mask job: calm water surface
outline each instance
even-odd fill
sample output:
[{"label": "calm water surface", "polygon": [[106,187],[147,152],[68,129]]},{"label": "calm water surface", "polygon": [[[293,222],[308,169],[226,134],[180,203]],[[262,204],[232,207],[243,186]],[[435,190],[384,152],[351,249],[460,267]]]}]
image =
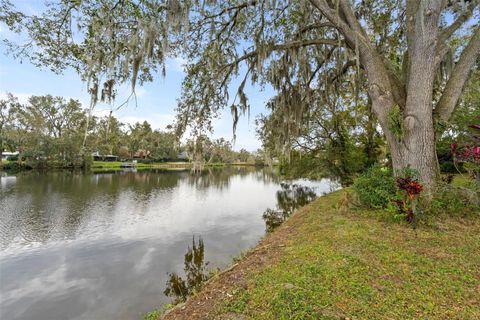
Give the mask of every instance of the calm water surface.
[{"label": "calm water surface", "polygon": [[[1,174],[0,186],[0,319],[33,319],[37,320],[76,319],[141,319],[143,314],[172,300],[163,294],[169,272],[182,274],[184,253],[191,244],[193,236],[202,238],[205,245],[205,260],[210,262],[209,267],[224,267],[230,263],[232,257],[255,244],[265,232],[266,228],[262,215],[266,208],[277,208],[282,188],[281,182],[269,169],[227,168],[194,175],[187,171],[151,171],[106,173],[30,172],[13,175]],[[310,187],[318,194],[331,191],[335,186],[324,180],[319,182],[299,181],[295,182]]]}]

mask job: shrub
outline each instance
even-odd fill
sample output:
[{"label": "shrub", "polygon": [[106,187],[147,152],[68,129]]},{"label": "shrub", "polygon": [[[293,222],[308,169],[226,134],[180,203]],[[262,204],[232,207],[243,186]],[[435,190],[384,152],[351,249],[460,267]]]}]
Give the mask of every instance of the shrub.
[{"label": "shrub", "polygon": [[151,164],[155,162],[153,159],[137,159],[137,163],[146,164]]},{"label": "shrub", "polygon": [[7,159],[7,161],[18,161],[19,157],[18,155],[11,155],[13,156],[8,156]]},{"label": "shrub", "polygon": [[397,188],[396,187],[394,178],[391,170],[378,166],[374,166],[368,170],[354,181],[353,189],[356,194],[358,199],[363,206],[370,208],[386,208],[395,197]]},{"label": "shrub", "polygon": [[433,199],[431,202],[427,211],[436,216],[446,214],[450,216],[467,216],[473,213],[477,215],[480,213],[480,187],[472,180],[468,186],[456,186],[451,184],[439,183],[436,188]]},{"label": "shrub", "polygon": [[3,170],[14,173],[19,172],[25,170],[31,170],[32,168],[32,167],[24,163],[11,162],[3,164]]}]

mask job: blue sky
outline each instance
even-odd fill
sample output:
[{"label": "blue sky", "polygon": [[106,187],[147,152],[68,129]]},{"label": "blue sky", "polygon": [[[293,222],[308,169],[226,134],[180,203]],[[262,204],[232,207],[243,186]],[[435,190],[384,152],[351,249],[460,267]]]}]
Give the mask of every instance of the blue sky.
[{"label": "blue sky", "polygon": [[[22,63],[7,55],[5,46],[1,42],[0,47],[0,97],[4,97],[7,92],[11,92],[24,103],[30,95],[44,95],[49,94],[78,100],[87,108],[90,99],[85,85],[73,70],[66,70],[62,75],[58,75],[46,69],[41,70],[26,61]],[[147,120],[154,128],[163,129],[174,120],[175,114],[176,101],[180,96],[181,83],[184,76],[182,64],[185,62],[181,58],[168,60],[166,78],[157,77],[154,82],[146,84],[142,87],[137,88],[137,107],[133,101],[113,114],[124,123],[131,123]],[[251,105],[250,118],[245,116],[240,119],[237,128],[237,137],[235,142],[234,149],[238,150],[242,148],[253,151],[261,146],[255,133],[255,119],[259,113],[265,113],[265,103],[273,94],[273,89],[267,88],[264,92],[258,87],[246,86],[246,91]],[[232,118],[229,108],[226,108],[220,119],[215,120],[213,138],[223,137],[230,141],[233,137],[232,124]],[[41,0],[16,0],[15,5],[24,12],[31,13],[41,10]],[[125,101],[130,92],[128,85],[118,88],[118,97],[114,105],[118,105]],[[4,25],[0,23],[0,39],[18,39],[18,35],[12,34]],[[96,115],[107,115],[112,106],[105,104],[99,104],[94,111]]]}]

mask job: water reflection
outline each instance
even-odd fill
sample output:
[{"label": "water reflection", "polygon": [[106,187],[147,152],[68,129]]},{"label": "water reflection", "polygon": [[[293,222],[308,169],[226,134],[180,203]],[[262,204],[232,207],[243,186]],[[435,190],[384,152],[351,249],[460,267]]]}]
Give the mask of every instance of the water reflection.
[{"label": "water reflection", "polygon": [[[278,200],[277,190],[284,190],[274,172],[264,169],[232,167],[208,170],[193,176],[189,171],[141,170],[134,172],[94,173],[68,172],[27,172],[14,175],[0,175],[0,301],[1,319],[35,320],[68,319],[80,320],[101,319],[140,319],[142,314],[169,302],[170,298],[164,295],[165,284],[169,279],[167,272],[176,273],[184,282],[188,293],[189,271],[191,280],[207,275],[206,269],[199,261],[210,261],[209,266],[222,268],[231,263],[231,257],[252,246],[264,235],[265,227],[261,214],[267,207],[274,208]],[[310,183],[317,192],[329,191],[329,181]],[[191,244],[190,263],[184,264],[185,243]],[[192,234],[202,234],[204,245],[198,238],[192,243]]]},{"label": "water reflection", "polygon": [[[258,180],[259,185],[275,183],[274,172],[267,170],[258,170],[252,167],[230,167],[222,169],[210,169],[197,174],[192,174],[188,171],[153,170],[104,172],[87,174],[73,171],[53,172],[23,172],[13,176],[1,176],[0,209],[2,216],[0,220],[0,248],[23,244],[44,243],[54,240],[74,239],[81,235],[89,236],[84,232],[92,229],[84,224],[94,220],[97,225],[113,225],[118,217],[117,213],[122,213],[125,219],[146,219],[148,214],[173,206],[167,202],[173,201],[170,194],[179,194],[178,190],[187,192],[194,189],[183,199],[186,205],[193,200],[199,201],[211,197],[213,192],[218,198],[229,192],[232,179],[242,180],[246,183],[253,183]],[[159,207],[151,207],[157,203]],[[130,221],[124,221],[127,226]]]},{"label": "water reflection", "polygon": [[293,184],[281,183],[281,190],[277,191],[276,195],[277,201],[277,209],[272,209],[270,208],[265,211],[262,216],[265,222],[267,232],[271,232],[277,227],[281,225],[295,210],[305,205],[314,200],[317,196],[313,188],[297,184]]},{"label": "water reflection", "polygon": [[187,279],[185,280],[175,272],[167,274],[169,278],[167,281],[164,293],[167,296],[174,298],[175,303],[185,301],[187,297],[200,289],[202,285],[208,278],[207,266],[210,262],[205,262],[204,243],[201,237],[199,238],[198,243],[195,241],[195,237],[193,237],[191,249],[189,246],[184,258],[184,273]]}]

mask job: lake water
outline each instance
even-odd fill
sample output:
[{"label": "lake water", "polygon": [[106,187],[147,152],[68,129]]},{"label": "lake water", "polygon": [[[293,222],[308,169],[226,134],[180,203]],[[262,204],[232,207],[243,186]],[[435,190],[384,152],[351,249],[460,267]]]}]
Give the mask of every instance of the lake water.
[{"label": "lake water", "polygon": [[[209,268],[224,267],[230,264],[234,256],[256,244],[265,233],[266,227],[262,214],[269,208],[275,208],[285,201],[280,193],[292,187],[282,183],[271,170],[242,167],[232,167],[193,174],[188,171],[154,171],[94,173],[60,172],[28,172],[12,175],[1,173],[0,192],[0,319],[33,319],[38,320],[89,319],[141,319],[143,314],[172,300],[164,294],[169,273],[175,272],[182,276],[184,254],[192,242],[192,238],[202,238],[205,246],[205,260],[209,261]],[[307,186],[319,194],[330,191],[336,187],[327,180],[317,182],[295,181],[299,185]]]}]

